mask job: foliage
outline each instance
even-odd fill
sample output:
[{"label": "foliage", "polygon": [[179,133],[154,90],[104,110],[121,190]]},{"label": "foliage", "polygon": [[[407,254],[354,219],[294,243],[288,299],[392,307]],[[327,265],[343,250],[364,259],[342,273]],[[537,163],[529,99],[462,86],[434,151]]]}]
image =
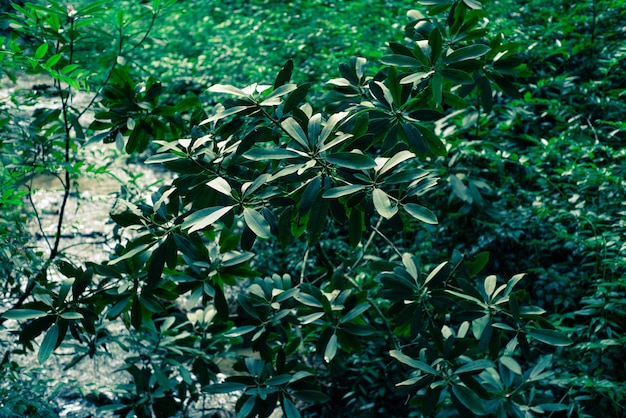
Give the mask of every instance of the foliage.
[{"label": "foliage", "polygon": [[[238,393],[237,411],[242,416],[269,416],[278,404],[285,416],[431,416],[470,415],[529,416],[562,412],[570,416],[619,414],[624,394],[619,367],[623,337],[623,274],[620,193],[623,189],[620,145],[621,83],[616,71],[622,64],[622,50],[613,42],[618,32],[599,35],[597,27],[622,27],[623,13],[603,12],[599,0],[572,5],[530,3],[511,16],[509,5],[470,0],[421,2],[420,10],[409,11],[403,41],[390,42],[388,53],[360,41],[377,40],[374,13],[357,20],[363,2],[335,5],[319,2],[291,2],[283,20],[272,2],[252,2],[247,18],[226,12],[241,6],[237,1],[213,8],[204,21],[188,25],[183,2],[163,5],[157,0],[144,6],[109,11],[100,3],[74,7],[25,5],[10,16],[15,31],[3,53],[6,74],[27,70],[51,75],[61,108],[38,111],[28,124],[4,121],[2,203],[6,218],[6,284],[13,308],[4,312],[3,321],[18,321],[19,344],[36,351],[43,364],[65,340],[78,347],[69,367],[116,344],[127,353],[123,369],[129,381],[118,386],[116,402],[101,409],[123,416],[170,416],[183,413],[216,393]],[[134,154],[149,149],[146,162],[176,173],[174,181],[152,192],[149,200],[121,193],[111,213],[118,234],[115,253],[108,262],[81,265],[64,256],[60,242],[64,208],[73,181],[85,170],[78,149],[102,141]],[[57,230],[47,257],[24,248],[21,217],[24,178],[43,172],[58,175],[64,188]],[[198,75],[207,61],[202,25],[220,18],[212,39],[228,51],[211,50],[227,67],[245,61],[234,76]],[[78,89],[97,90],[95,120],[86,126],[68,98]],[[341,44],[331,37],[351,33],[350,21],[358,21],[356,57],[339,65],[339,78],[331,76]],[[172,41],[173,59],[161,61],[160,41],[180,33],[194,33],[189,50]],[[252,32],[261,45],[270,44],[271,55],[246,38],[227,50],[231,27]],[[181,96],[173,74],[189,64],[195,91]],[[278,32],[301,18],[321,22],[322,34],[310,37],[306,29]],[[116,336],[106,325],[119,319],[128,333]],[[536,24],[569,14],[577,17],[549,27]],[[94,49],[105,48],[101,62],[86,59]],[[206,82],[213,108],[200,106]],[[165,6],[176,12],[161,24],[157,18]],[[236,357],[234,370],[222,369],[224,357]],[[271,82],[264,70],[284,65]],[[330,78],[326,96],[315,83]],[[258,73],[250,56],[266,60]],[[58,271],[63,280],[48,280],[51,271]],[[500,273],[482,277],[483,268]]]}]

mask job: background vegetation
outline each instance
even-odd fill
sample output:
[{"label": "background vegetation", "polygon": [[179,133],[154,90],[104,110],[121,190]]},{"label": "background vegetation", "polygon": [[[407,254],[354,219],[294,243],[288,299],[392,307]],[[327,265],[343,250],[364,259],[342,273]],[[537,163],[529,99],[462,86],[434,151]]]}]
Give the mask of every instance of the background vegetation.
[{"label": "background vegetation", "polygon": [[[105,356],[112,345],[122,349],[124,382],[110,392],[85,396],[104,412],[127,416],[186,416],[203,410],[202,401],[217,393],[237,393],[237,414],[268,416],[277,405],[286,416],[542,416],[622,416],[625,397],[623,355],[626,302],[624,249],[624,84],[626,11],[621,2],[610,0],[571,2],[445,1],[159,1],[147,2],[20,3],[4,10],[3,87],[31,72],[51,77],[49,88],[14,91],[1,103],[0,255],[3,351],[0,409],[4,414],[54,416],[60,388],[18,360],[21,353],[34,351],[42,365],[61,348],[73,347],[70,369],[91,357]],[[126,184],[110,214],[117,227],[108,242],[115,250],[108,262],[79,263],[66,253],[62,231],[67,201],[80,197],[77,178],[107,175],[107,162],[86,162],[83,150],[102,147],[177,174],[174,181],[152,191],[148,198]],[[55,232],[29,230],[28,219],[40,217],[31,180],[41,174],[56,176],[62,185]],[[46,95],[60,98],[55,107],[18,112]],[[95,100],[79,108],[70,98],[75,91],[93,91]],[[220,370],[224,357],[234,358],[234,369]],[[32,243],[35,234],[48,243],[44,250]],[[113,322],[130,332],[119,335],[110,327]]]}]

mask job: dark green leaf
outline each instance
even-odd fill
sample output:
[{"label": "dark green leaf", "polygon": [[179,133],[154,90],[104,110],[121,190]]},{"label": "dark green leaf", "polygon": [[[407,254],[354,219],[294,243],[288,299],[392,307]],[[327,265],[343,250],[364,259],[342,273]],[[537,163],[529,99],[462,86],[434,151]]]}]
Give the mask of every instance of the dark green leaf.
[{"label": "dark green leaf", "polygon": [[38,360],[40,364],[43,364],[50,356],[56,347],[59,335],[59,326],[55,323],[49,328],[44,337],[39,350],[38,355]]},{"label": "dark green leaf", "polygon": [[332,154],[326,157],[327,161],[340,167],[344,168],[348,168],[356,170],[364,170],[376,167],[376,162],[370,157],[366,155],[354,152],[343,152],[339,153]]},{"label": "dark green leaf", "polygon": [[244,208],[243,213],[244,219],[247,226],[260,238],[264,239],[268,239],[271,235],[271,229],[269,224],[265,218],[261,214],[255,210],[251,208]]},{"label": "dark green leaf", "polygon": [[570,338],[563,334],[559,332],[554,330],[544,329],[539,329],[535,330],[529,331],[529,335],[538,340],[544,343],[554,346],[568,346],[573,344],[573,342]]},{"label": "dark green leaf", "polygon": [[337,334],[333,333],[330,338],[326,346],[324,353],[324,361],[328,363],[332,361],[336,354],[338,347]]},{"label": "dark green leaf", "polygon": [[438,372],[433,368],[427,364],[419,360],[414,359],[404,354],[398,350],[390,350],[390,356],[405,364],[411,367],[422,371],[428,374],[433,375],[438,375]]},{"label": "dark green leaf", "polygon": [[356,318],[370,308],[370,304],[366,302],[358,305],[351,310],[342,317],[339,321],[340,324],[346,323]]},{"label": "dark green leaf", "polygon": [[415,58],[410,56],[395,54],[391,54],[393,55],[388,55],[383,57],[380,61],[384,64],[395,66],[406,67],[417,67],[421,68],[423,67],[421,62]]},{"label": "dark green leaf", "polygon": [[487,410],[483,400],[479,397],[472,391],[466,387],[458,385],[454,385],[452,388],[452,393],[460,402],[464,406],[470,411],[474,414],[479,415],[487,415]]},{"label": "dark green leaf", "polygon": [[350,215],[349,226],[349,240],[351,247],[356,248],[360,242],[362,237],[363,225],[363,213],[355,208],[353,208]]},{"label": "dark green leaf", "polygon": [[485,359],[476,360],[466,364],[458,368],[455,372],[456,374],[471,373],[475,373],[484,370],[488,368],[494,368],[495,366],[493,362],[489,360]]},{"label": "dark green leaf", "polygon": [[301,418],[301,416],[297,409],[295,405],[289,398],[285,397],[284,397],[282,401],[282,408],[286,418]]},{"label": "dark green leaf", "polygon": [[293,60],[289,59],[285,64],[278,74],[276,78],[273,87],[274,90],[290,81],[294,67]]},{"label": "dark green leaf", "polygon": [[12,309],[5,312],[2,316],[3,318],[15,320],[24,320],[35,319],[43,317],[48,315],[48,313],[43,311],[30,309]]},{"label": "dark green leaf", "polygon": [[305,99],[309,89],[311,85],[308,82],[299,86],[296,90],[291,93],[285,102],[283,109],[283,114],[286,114],[290,112],[294,109]]},{"label": "dark green leaf", "polygon": [[295,158],[300,157],[300,155],[292,151],[280,148],[253,148],[243,154],[245,158],[256,161],[275,160],[279,160]]},{"label": "dark green leaf", "polygon": [[448,64],[453,64],[462,61],[470,59],[475,59],[480,57],[486,54],[490,50],[489,46],[482,44],[476,44],[464,47],[455,50],[444,58],[444,62]]},{"label": "dark green leaf", "polygon": [[248,387],[244,384],[235,382],[225,382],[225,383],[210,385],[203,387],[203,392],[211,394],[216,394],[229,393],[237,391],[243,391]]}]

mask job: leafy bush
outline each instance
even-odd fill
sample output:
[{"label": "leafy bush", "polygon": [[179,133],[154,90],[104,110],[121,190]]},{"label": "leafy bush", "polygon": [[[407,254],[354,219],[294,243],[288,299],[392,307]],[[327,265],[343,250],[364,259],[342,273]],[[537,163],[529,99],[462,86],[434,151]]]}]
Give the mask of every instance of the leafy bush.
[{"label": "leafy bush", "polygon": [[[127,353],[124,368],[129,381],[118,386],[116,403],[100,409],[124,416],[168,416],[183,414],[215,393],[238,393],[237,412],[243,416],[269,416],[278,404],[286,416],[426,416],[473,415],[524,416],[565,411],[569,416],[619,411],[622,395],[617,364],[623,339],[622,273],[620,229],[610,223],[618,218],[621,169],[612,164],[623,128],[614,118],[620,112],[618,76],[621,50],[593,29],[598,22],[617,23],[624,16],[594,11],[590,20],[572,20],[580,27],[559,27],[545,34],[546,44],[532,45],[540,26],[514,31],[501,2],[494,4],[497,32],[490,32],[482,1],[421,1],[423,8],[409,12],[403,41],[391,42],[386,56],[376,45],[353,42],[376,66],[359,56],[339,65],[339,77],[331,78],[327,95],[315,83],[331,77],[338,50],[331,37],[351,30],[341,13],[360,14],[362,2],[334,6],[317,2],[292,2],[293,12],[279,19],[274,2],[253,2],[245,19],[231,13],[240,3],[212,8],[205,22],[189,26],[182,10],[197,3],[162,4],[155,0],[142,13],[133,6],[117,13],[95,4],[74,7],[25,5],[11,15],[15,31],[3,56],[17,71],[25,66],[52,75],[62,108],[41,111],[28,127],[28,141],[7,140],[2,145],[15,160],[3,160],[8,187],[2,196],[19,226],[20,195],[13,188],[28,173],[52,172],[64,179],[64,203],[83,167],[75,151],[89,142],[115,142],[119,150],[136,154],[150,148],[146,161],[177,174],[174,180],[155,191],[147,202],[133,197],[118,200],[110,215],[119,233],[115,254],[109,262],[78,265],[63,256],[58,232],[48,257],[24,252],[12,237],[4,257],[23,264],[13,272],[13,286],[20,286],[19,273],[32,278],[25,291],[6,288],[14,303],[2,318],[20,320],[19,341],[45,361],[63,341],[73,339],[79,349],[70,366],[115,344]],[[210,54],[229,58],[228,66],[244,60],[240,73],[196,76],[206,62],[203,30],[212,19],[242,30],[251,26],[258,42],[277,52],[266,55],[246,38],[225,54],[217,47]],[[84,127],[67,98],[95,80],[95,121]],[[584,5],[530,5],[520,9],[523,23],[568,13],[579,15]],[[283,37],[263,30],[307,18],[331,21],[318,37],[299,30]],[[168,46],[186,59],[161,60],[155,46],[171,35],[190,32],[196,36],[187,50],[177,41]],[[585,48],[558,49],[539,65],[554,37],[564,35]],[[375,27],[375,14],[368,15],[357,32],[365,40],[378,39],[365,26]],[[579,84],[567,76],[597,58],[598,62]],[[105,324],[120,319],[128,336],[114,335]],[[156,19],[163,7],[180,11],[162,24]],[[565,331],[577,342],[571,351],[550,351],[542,343],[559,347],[572,344]],[[83,59],[101,47],[108,51],[98,63]],[[213,108],[200,107],[206,82]],[[255,69],[251,55],[267,58],[265,68]],[[234,370],[221,368],[225,357],[236,357]],[[302,54],[298,44],[331,56]],[[269,84],[266,69],[284,65]],[[48,281],[50,268],[60,271],[62,281]],[[226,45],[224,32],[216,33],[215,44]],[[600,211],[586,211],[588,197]],[[479,276],[484,267],[501,275]],[[101,32],[105,19],[115,30]]]}]

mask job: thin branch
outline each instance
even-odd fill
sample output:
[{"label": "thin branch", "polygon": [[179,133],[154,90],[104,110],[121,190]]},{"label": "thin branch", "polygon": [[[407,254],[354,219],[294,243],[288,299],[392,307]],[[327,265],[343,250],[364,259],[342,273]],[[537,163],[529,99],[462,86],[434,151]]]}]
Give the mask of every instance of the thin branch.
[{"label": "thin branch", "polygon": [[360,255],[352,266],[351,265],[350,271],[354,270],[361,262],[365,255],[367,250],[371,243],[376,232],[377,228],[379,228],[382,223],[383,218],[381,217],[380,217],[377,222],[365,245],[363,247],[362,251]]},{"label": "thin branch", "polygon": [[304,282],[306,266],[308,259],[310,248],[308,245],[307,246],[302,263],[302,266],[300,276],[300,283],[302,283]]},{"label": "thin branch", "polygon": [[392,248],[400,258],[402,258],[402,254],[396,247],[389,238],[387,238],[384,234],[380,232],[377,225],[376,227],[373,227],[373,231],[384,239]]}]

